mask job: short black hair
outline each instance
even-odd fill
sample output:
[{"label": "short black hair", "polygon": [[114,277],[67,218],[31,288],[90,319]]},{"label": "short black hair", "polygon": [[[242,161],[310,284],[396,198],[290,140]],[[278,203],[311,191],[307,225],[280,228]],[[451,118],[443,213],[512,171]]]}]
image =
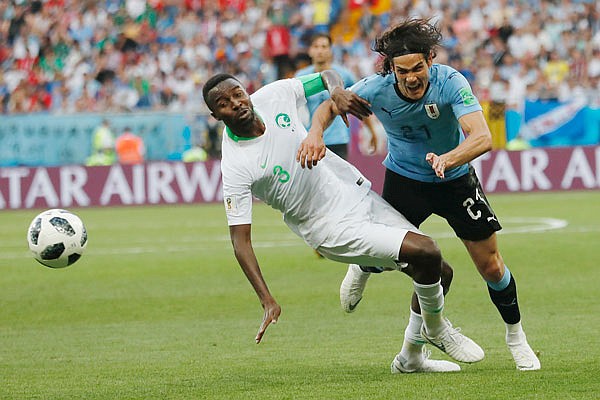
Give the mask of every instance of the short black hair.
[{"label": "short black hair", "polygon": [[373,50],[381,54],[384,58],[382,65],[381,75],[386,75],[393,72],[393,58],[404,55],[409,54],[421,53],[427,58],[431,55],[434,59],[436,55],[436,48],[441,45],[442,36],[441,32],[437,25],[430,23],[431,19],[409,19],[395,26],[389,28],[378,37],[376,38]]},{"label": "short black hair", "polygon": [[236,77],[230,74],[224,73],[220,73],[213,76],[207,80],[203,87],[202,92],[204,100],[208,105],[207,99],[209,91],[217,85],[222,82],[228,79],[233,79],[241,83]]}]

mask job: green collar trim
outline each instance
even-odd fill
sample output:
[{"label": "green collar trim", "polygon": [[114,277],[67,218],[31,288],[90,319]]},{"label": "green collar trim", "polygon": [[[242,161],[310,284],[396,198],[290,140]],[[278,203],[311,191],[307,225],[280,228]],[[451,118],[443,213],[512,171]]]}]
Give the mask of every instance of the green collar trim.
[{"label": "green collar trim", "polygon": [[[226,132],[229,137],[235,142],[252,140],[255,139],[259,138],[261,136],[255,137],[242,137],[237,135],[232,132],[228,126],[226,126]],[[264,121],[260,114],[255,110],[254,111],[254,112],[264,124]],[[265,123],[265,127],[266,129],[266,125]]]}]

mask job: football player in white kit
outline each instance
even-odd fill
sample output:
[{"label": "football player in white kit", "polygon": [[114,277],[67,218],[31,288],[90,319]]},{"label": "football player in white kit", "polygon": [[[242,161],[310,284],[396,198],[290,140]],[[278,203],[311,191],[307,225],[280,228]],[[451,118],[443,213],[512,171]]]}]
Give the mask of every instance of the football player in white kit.
[{"label": "football player in white kit", "polygon": [[[251,241],[252,201],[254,196],[283,213],[285,223],[310,246],[329,259],[345,263],[401,269],[410,264],[410,271],[406,271],[412,278],[423,315],[423,337],[457,361],[470,363],[482,360],[485,353],[475,342],[462,334],[443,317],[444,299],[440,283],[441,253],[435,241],[422,233],[370,189],[370,183],[356,168],[333,153],[326,152],[321,133],[307,133],[298,116],[298,108],[306,102],[306,97],[324,90],[329,91],[336,110],[347,124],[346,112],[363,119],[370,114],[369,103],[344,88],[340,76],[333,69],[297,78],[279,80],[265,86],[250,96],[240,82],[230,74],[218,74],[208,80],[203,89],[203,97],[215,118],[224,122],[221,165],[225,208],[236,258],[259,298],[264,310],[263,319],[255,339],[259,344],[269,325],[278,321],[282,309],[271,294],[262,275]],[[391,367],[393,373],[459,371],[460,365],[447,361],[428,359],[428,353],[421,352],[421,348],[407,357],[395,357]]]}]

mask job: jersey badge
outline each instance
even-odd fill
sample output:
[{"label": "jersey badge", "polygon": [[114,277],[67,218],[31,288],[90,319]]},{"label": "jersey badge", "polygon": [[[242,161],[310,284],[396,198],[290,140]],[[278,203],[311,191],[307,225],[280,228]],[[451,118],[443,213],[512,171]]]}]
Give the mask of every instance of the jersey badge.
[{"label": "jersey badge", "polygon": [[236,196],[228,196],[224,198],[225,209],[226,213],[231,214],[236,213],[238,208]]},{"label": "jersey badge", "polygon": [[459,93],[463,102],[464,106],[470,106],[476,104],[476,99],[472,92],[469,88],[465,87],[462,87],[459,91]]},{"label": "jersey badge", "polygon": [[434,119],[435,119],[439,118],[440,114],[437,104],[433,103],[428,103],[430,104],[425,104],[425,110],[429,118]]},{"label": "jersey badge", "polygon": [[287,128],[291,126],[291,119],[289,115],[284,113],[280,113],[276,115],[275,120],[276,124],[281,128]]}]

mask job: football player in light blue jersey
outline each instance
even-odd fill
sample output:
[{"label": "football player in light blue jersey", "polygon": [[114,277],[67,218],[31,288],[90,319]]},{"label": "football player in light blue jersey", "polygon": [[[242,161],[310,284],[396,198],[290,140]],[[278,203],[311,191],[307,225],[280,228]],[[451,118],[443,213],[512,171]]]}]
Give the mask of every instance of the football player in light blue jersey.
[{"label": "football player in light blue jersey", "polygon": [[[314,73],[332,69],[339,73],[343,80],[345,87],[350,87],[355,83],[356,79],[352,73],[347,69],[339,65],[332,63],[333,56],[331,47],[332,43],[330,36],[324,33],[318,33],[311,37],[310,46],[308,50],[308,54],[311,59],[312,64],[297,71],[295,76],[298,77],[308,75]],[[348,157],[348,148],[351,137],[350,129],[345,124],[340,117],[336,117],[325,131],[323,136],[326,147],[344,159]],[[321,103],[330,98],[328,91],[323,91],[308,98],[306,106],[308,110],[310,117]],[[367,127],[371,135],[370,144],[370,150],[374,152],[377,148],[377,137],[373,125],[368,117],[363,121]],[[310,129],[310,118],[305,123],[307,129]]]},{"label": "football player in light blue jersey", "polygon": [[[443,154],[459,145],[466,139],[458,119],[472,113],[479,112],[483,109],[471,92],[468,82],[460,73],[448,66],[436,64],[426,67],[427,63],[420,63],[416,58],[416,66],[429,75],[428,87],[421,98],[417,100],[406,97],[398,87],[395,74],[381,75],[373,75],[362,80],[350,89],[372,104],[372,110],[384,126],[388,139],[388,154],[384,162],[386,168],[411,179],[423,182],[435,182],[448,181],[468,173],[468,163],[446,170],[443,178],[437,176],[426,158],[427,153]],[[480,123],[483,134],[487,131],[485,121],[475,121]]]},{"label": "football player in light blue jersey", "polygon": [[[390,28],[377,38],[373,49],[384,57],[381,71],[356,83],[350,89],[369,102],[373,111],[383,124],[388,137],[388,155],[384,162],[386,172],[382,197],[417,227],[433,213],[445,218],[466,247],[480,274],[486,282],[490,297],[505,322],[506,328],[506,342],[519,370],[540,370],[540,362],[528,343],[521,324],[515,279],[505,264],[498,248],[495,232],[502,229],[482,190],[479,180],[469,162],[491,149],[491,135],[478,101],[466,79],[457,71],[448,66],[432,63],[442,38],[440,30],[428,20],[413,19]],[[344,309],[351,313],[361,298],[369,274],[380,270],[351,265],[340,289],[340,298]],[[413,297],[411,321],[405,332],[405,341],[401,356],[418,350],[424,342],[419,332],[420,320],[418,303]],[[444,261],[442,284],[447,292],[452,277],[452,268]],[[332,107],[323,106],[316,111],[316,121],[329,121]]]}]

